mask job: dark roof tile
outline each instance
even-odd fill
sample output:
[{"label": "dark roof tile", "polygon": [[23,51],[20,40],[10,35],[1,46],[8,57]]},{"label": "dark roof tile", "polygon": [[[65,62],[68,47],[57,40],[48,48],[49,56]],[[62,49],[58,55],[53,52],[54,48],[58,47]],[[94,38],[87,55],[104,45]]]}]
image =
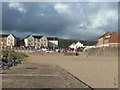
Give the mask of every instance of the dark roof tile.
[{"label": "dark roof tile", "polygon": [[39,36],[33,35],[33,37],[39,39],[43,37],[44,36]]},{"label": "dark roof tile", "polygon": [[24,38],[27,38],[31,35],[34,37],[35,38],[39,39],[43,37],[44,36],[40,36],[30,34],[30,35],[29,35],[26,37]]},{"label": "dark roof tile", "polygon": [[9,36],[9,34],[0,34],[0,38],[4,38]]},{"label": "dark roof tile", "polygon": [[58,40],[58,38],[56,37],[47,37],[48,40]]}]

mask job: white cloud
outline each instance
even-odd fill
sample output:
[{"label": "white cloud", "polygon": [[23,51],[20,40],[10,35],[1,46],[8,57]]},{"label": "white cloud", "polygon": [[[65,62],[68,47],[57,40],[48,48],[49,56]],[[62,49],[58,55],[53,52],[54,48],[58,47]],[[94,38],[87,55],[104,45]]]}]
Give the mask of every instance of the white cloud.
[{"label": "white cloud", "polygon": [[57,11],[59,13],[68,13],[69,12],[69,8],[68,5],[59,3],[58,3],[54,5],[54,7]]},{"label": "white cloud", "polygon": [[26,11],[23,7],[23,5],[19,3],[10,3],[9,6],[11,8],[13,8],[20,11],[21,13],[25,13]]},{"label": "white cloud", "polygon": [[40,14],[38,15],[40,16],[44,16],[44,14],[42,13]]},{"label": "white cloud", "polygon": [[[94,28],[99,28],[107,25],[111,23],[112,22],[117,22],[118,18],[118,14],[117,11],[112,10],[106,11],[108,10],[102,10],[94,17],[96,18],[91,18],[91,24],[92,22],[91,28],[96,29]],[[110,21],[111,21],[111,22],[110,23]]]}]

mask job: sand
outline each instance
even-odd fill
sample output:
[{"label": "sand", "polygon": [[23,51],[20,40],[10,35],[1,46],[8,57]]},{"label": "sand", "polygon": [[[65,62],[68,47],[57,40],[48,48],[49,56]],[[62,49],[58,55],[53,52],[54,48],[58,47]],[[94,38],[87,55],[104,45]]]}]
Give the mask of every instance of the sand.
[{"label": "sand", "polygon": [[78,56],[64,56],[64,54],[58,53],[50,54],[44,53],[36,53],[32,54],[27,54],[30,56],[26,59],[25,63],[39,64],[43,65],[45,64],[49,65],[53,65],[61,67],[75,76],[93,88],[117,88],[118,86],[118,57],[101,57],[89,56],[87,57],[84,53],[80,53],[80,55]]}]

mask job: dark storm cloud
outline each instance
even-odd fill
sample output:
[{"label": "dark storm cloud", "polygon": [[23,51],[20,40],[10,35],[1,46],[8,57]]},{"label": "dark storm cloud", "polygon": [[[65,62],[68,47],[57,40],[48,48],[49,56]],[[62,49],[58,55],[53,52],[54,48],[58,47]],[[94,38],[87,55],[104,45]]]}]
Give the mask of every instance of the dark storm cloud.
[{"label": "dark storm cloud", "polygon": [[50,12],[50,11],[48,6],[41,8],[40,7],[40,11],[42,9],[44,9],[48,11],[44,11],[42,12],[49,15],[42,16],[39,13],[39,8],[41,4],[33,3],[23,3],[27,6],[23,7],[27,10],[25,13],[21,13],[19,10],[15,9],[11,9],[7,6],[9,6],[9,3],[3,3],[3,16],[4,14],[3,19],[3,30],[11,31],[13,30],[17,30],[18,32],[22,32],[26,31],[34,33],[36,32],[37,33],[47,33],[49,35],[59,34],[63,32],[62,30],[69,25],[70,25],[69,20],[67,20],[63,17],[60,15],[54,14],[50,15],[47,13]]},{"label": "dark storm cloud", "polygon": [[2,3],[0,1],[0,31],[2,34]]},{"label": "dark storm cloud", "polygon": [[[91,40],[95,40],[106,31],[117,31],[117,3],[49,3],[51,2],[44,3],[40,2],[42,3],[34,2],[36,3],[31,2],[21,3],[8,3],[4,2],[2,8],[2,13],[3,17],[2,24],[3,28],[1,29],[5,32],[11,33],[11,31],[14,35],[14,33],[18,36],[22,37],[26,34],[27,36],[27,31],[29,35],[29,33],[38,34],[43,34],[49,36],[56,36],[65,38],[78,39]],[[24,35],[19,35],[19,33],[23,34]]]}]

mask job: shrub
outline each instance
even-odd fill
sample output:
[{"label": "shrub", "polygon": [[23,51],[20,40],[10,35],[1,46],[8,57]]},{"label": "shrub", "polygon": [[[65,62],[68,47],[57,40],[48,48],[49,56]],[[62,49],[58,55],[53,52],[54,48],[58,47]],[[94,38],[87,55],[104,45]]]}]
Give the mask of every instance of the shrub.
[{"label": "shrub", "polygon": [[17,58],[21,59],[25,59],[23,58],[27,57],[29,56],[24,53],[17,53]]},{"label": "shrub", "polygon": [[[25,54],[25,53],[18,53],[13,51],[3,50],[1,55],[2,55],[2,57],[11,57],[12,58],[24,59],[25,57],[28,57],[28,55]],[[0,57],[1,58],[1,57]]]},{"label": "shrub", "polygon": [[9,51],[7,50],[3,50],[2,52],[2,56],[5,57],[7,57],[9,53]]}]

